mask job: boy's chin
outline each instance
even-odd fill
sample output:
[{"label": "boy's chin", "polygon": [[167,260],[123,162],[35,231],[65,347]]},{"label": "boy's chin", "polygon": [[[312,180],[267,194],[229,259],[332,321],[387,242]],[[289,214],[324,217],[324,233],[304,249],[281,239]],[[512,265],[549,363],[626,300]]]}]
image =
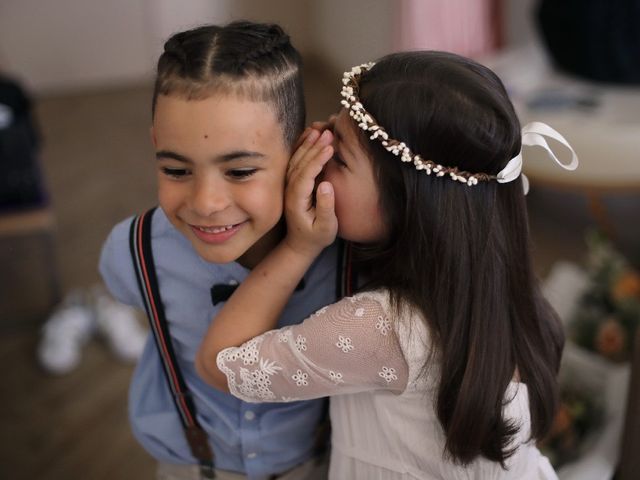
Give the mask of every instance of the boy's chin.
[{"label": "boy's chin", "polygon": [[242,250],[230,248],[220,247],[218,246],[214,247],[198,245],[193,245],[195,251],[203,260],[209,263],[224,264],[238,261],[246,252],[246,250]]},{"label": "boy's chin", "polygon": [[224,264],[234,262],[250,269],[254,267],[277,245],[284,235],[284,226],[283,222],[278,222],[275,226],[260,237],[246,225],[237,232],[232,237],[221,243],[208,243],[199,238],[189,229],[184,232],[198,256],[208,263]]}]

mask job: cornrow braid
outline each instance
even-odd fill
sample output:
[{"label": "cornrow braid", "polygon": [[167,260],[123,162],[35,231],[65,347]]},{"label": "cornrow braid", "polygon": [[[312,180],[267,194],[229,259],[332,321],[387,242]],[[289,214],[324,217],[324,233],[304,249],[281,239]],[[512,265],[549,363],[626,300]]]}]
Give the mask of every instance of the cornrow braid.
[{"label": "cornrow braid", "polygon": [[260,47],[246,54],[243,58],[239,58],[237,61],[239,70],[240,69],[244,68],[248,63],[269,55],[273,55],[278,52],[282,48],[290,44],[290,37],[279,29],[280,31],[280,36],[275,36]]},{"label": "cornrow braid", "polygon": [[158,61],[152,109],[154,114],[158,95],[174,95],[189,99],[203,99],[215,94],[233,94],[249,100],[267,102],[273,107],[283,131],[284,139],[287,145],[293,146],[304,126],[305,114],[300,55],[290,42],[290,38],[279,25],[255,23],[247,21],[236,21],[224,26],[206,25],[175,34],[164,44],[164,51]]},{"label": "cornrow braid", "polygon": [[161,60],[164,56],[165,60],[169,60],[166,57],[171,57],[184,71],[188,66],[189,58],[186,53],[183,43],[183,34],[176,34],[167,41],[164,45],[164,52],[161,58]]}]

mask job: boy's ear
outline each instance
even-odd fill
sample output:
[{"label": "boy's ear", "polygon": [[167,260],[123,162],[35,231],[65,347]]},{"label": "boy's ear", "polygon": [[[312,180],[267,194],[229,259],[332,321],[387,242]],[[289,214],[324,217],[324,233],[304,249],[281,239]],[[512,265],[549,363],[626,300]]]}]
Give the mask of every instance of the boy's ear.
[{"label": "boy's ear", "polygon": [[154,128],[152,125],[150,128],[150,137],[154,148],[157,148],[157,142],[155,134]]}]

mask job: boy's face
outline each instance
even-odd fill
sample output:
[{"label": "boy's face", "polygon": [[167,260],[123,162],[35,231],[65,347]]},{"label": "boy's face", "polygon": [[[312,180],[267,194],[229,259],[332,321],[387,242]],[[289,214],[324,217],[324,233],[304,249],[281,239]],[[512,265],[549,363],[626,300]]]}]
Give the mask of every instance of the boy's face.
[{"label": "boy's face", "polygon": [[284,141],[282,129],[269,105],[220,94],[201,100],[187,100],[176,97],[160,95],[157,100],[152,134],[157,160],[159,203],[171,222],[191,243],[198,254],[206,261],[220,263],[236,261],[251,269],[280,239],[279,221],[282,215],[285,174],[290,155]]}]

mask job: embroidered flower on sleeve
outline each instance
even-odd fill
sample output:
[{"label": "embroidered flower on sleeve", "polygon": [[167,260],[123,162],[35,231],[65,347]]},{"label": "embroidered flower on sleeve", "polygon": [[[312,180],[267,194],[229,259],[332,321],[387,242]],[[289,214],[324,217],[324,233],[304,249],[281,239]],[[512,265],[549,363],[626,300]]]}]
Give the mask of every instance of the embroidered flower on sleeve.
[{"label": "embroidered flower on sleeve", "polygon": [[382,366],[382,371],[378,372],[378,375],[386,380],[387,384],[394,380],[396,380],[399,378],[395,375],[396,371],[394,368],[390,368]]},{"label": "embroidered flower on sleeve", "polygon": [[361,317],[363,316],[365,312],[364,308],[360,307],[355,310],[354,315],[356,317]]},{"label": "embroidered flower on sleeve", "polygon": [[329,374],[330,379],[337,385],[337,384],[344,383],[343,377],[342,373],[338,372],[330,371]]},{"label": "embroidered flower on sleeve", "polygon": [[258,356],[259,346],[262,340],[252,339],[242,346],[237,348],[229,349],[225,354],[225,360],[230,361],[235,361],[241,358],[245,366],[255,364],[258,360]]},{"label": "embroidered flower on sleeve", "polygon": [[240,348],[236,347],[231,347],[227,349],[226,348],[225,354],[223,357],[225,361],[231,362],[235,362],[240,356]]},{"label": "embroidered flower on sleeve", "polygon": [[269,373],[259,370],[250,371],[240,367],[240,378],[242,382],[238,384],[235,384],[235,389],[242,394],[245,398],[249,398],[267,400],[274,400],[275,396],[270,389],[271,381],[269,377]]},{"label": "embroidered flower on sleeve", "polygon": [[288,341],[290,327],[285,327],[281,329],[280,329],[277,334],[277,338],[279,343],[287,343]]},{"label": "embroidered flower on sleeve", "polygon": [[251,365],[255,363],[258,359],[258,350],[256,344],[252,345],[247,345],[247,348],[241,353],[241,357],[245,365]]},{"label": "embroidered flower on sleeve", "polygon": [[382,317],[384,316],[379,315],[378,320],[376,324],[376,329],[378,329],[382,335],[387,335],[391,327],[391,324],[388,318]]},{"label": "embroidered flower on sleeve", "polygon": [[352,342],[350,338],[348,337],[344,337],[340,335],[338,338],[339,341],[336,344],[337,347],[341,349],[344,353],[348,353],[350,351],[354,349],[354,347],[351,342]]},{"label": "embroidered flower on sleeve", "polygon": [[313,314],[315,316],[323,314],[328,310],[328,306],[324,306],[318,310]]},{"label": "embroidered flower on sleeve", "polygon": [[301,335],[298,335],[295,342],[295,346],[298,351],[299,352],[306,351],[307,349],[306,342],[306,338]]},{"label": "embroidered flower on sleeve", "polygon": [[293,374],[291,378],[295,381],[297,386],[307,386],[308,384],[308,374],[303,372],[302,372],[299,368],[294,376]]},{"label": "embroidered flower on sleeve", "polygon": [[270,361],[267,359],[261,358],[259,362],[259,367],[252,370],[240,367],[239,371],[240,383],[237,383],[235,373],[223,365],[222,371],[227,375],[232,392],[238,391],[245,398],[268,400],[275,400],[275,394],[269,389],[272,383],[270,377],[276,374],[283,369],[274,361]]}]

